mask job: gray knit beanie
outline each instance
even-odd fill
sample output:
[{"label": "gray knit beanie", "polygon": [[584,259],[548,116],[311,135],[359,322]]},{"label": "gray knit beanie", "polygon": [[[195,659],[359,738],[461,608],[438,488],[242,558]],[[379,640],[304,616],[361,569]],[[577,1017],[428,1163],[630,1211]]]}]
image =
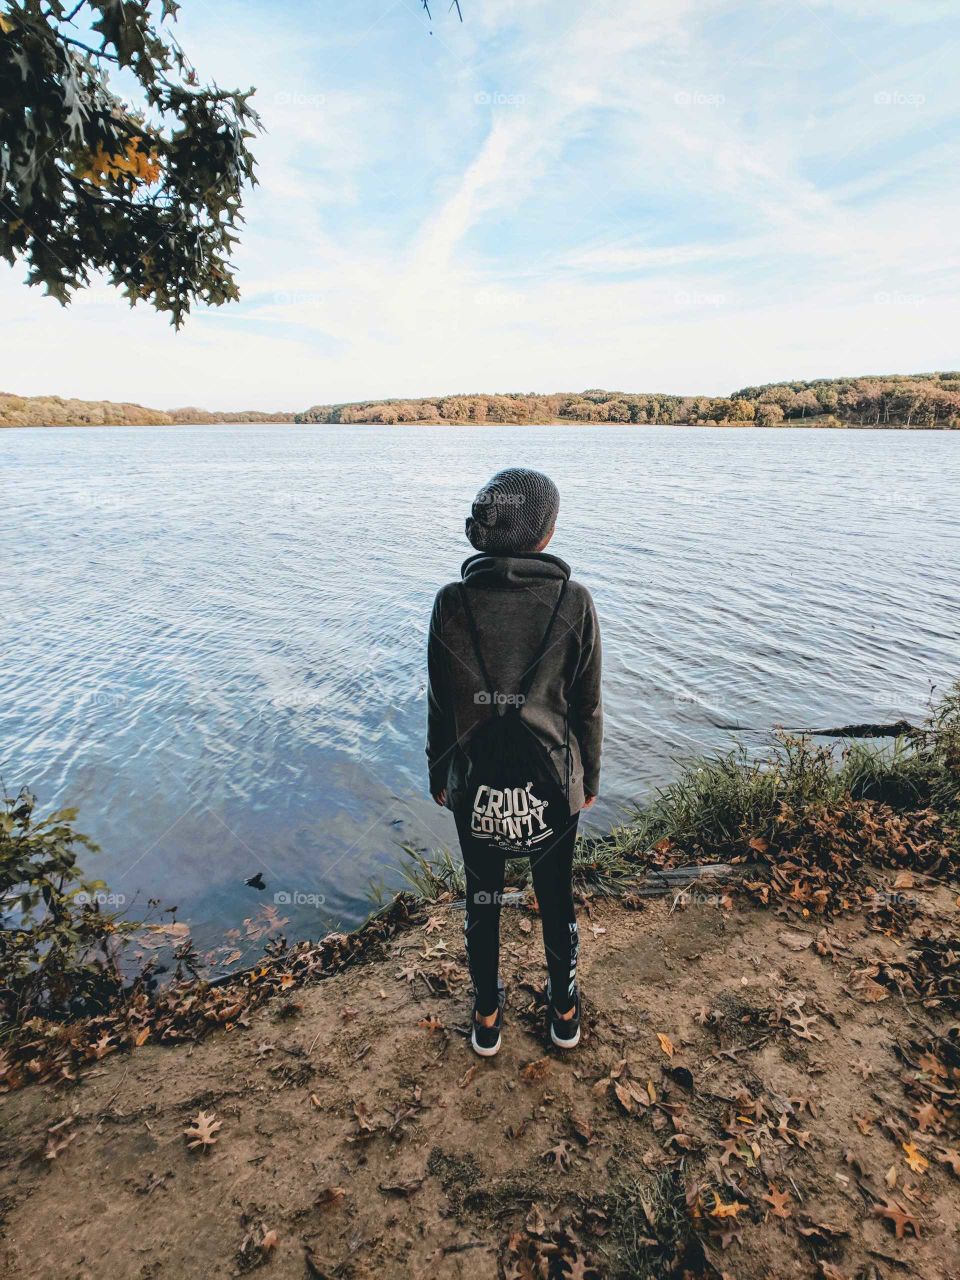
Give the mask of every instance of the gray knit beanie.
[{"label": "gray knit beanie", "polygon": [[496,555],[531,553],[554,527],[559,509],[559,492],[553,481],[540,472],[523,468],[510,468],[498,472],[478,493],[465,524],[466,537],[478,551]]}]

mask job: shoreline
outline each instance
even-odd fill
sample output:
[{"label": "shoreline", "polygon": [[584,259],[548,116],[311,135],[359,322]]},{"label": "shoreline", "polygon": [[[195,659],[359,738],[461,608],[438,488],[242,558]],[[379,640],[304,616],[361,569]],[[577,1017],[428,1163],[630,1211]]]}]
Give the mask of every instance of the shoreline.
[{"label": "shoreline", "polygon": [[846,431],[873,431],[940,434],[960,431],[960,426],[908,426],[901,424],[862,424],[843,422],[830,426],[799,420],[788,420],[780,423],[761,426],[752,421],[722,422],[641,423],[562,419],[541,421],[485,422],[446,420],[389,423],[377,422],[297,422],[279,418],[270,420],[234,422],[226,421],[153,423],[86,423],[0,424],[0,431],[43,431],[60,429],[83,430],[116,429],[155,429],[170,430],[201,427],[243,427],[278,426],[295,427],[302,430],[314,427],[342,427],[347,432],[368,427],[406,429],[443,427],[461,430],[495,430],[506,427],[533,429],[545,427],[563,427],[628,428],[639,431],[656,428],[667,430],[752,430],[765,433],[797,429],[831,432]]},{"label": "shoreline", "polygon": [[[668,1275],[764,1280],[772,1274],[836,1280],[880,1260],[927,1277],[960,1269],[960,1045],[960,684],[890,751],[849,741],[843,755],[789,736],[763,761],[736,752],[695,762],[628,823],[578,845],[575,870],[584,1015],[581,1047],[565,1054],[545,1038],[544,968],[537,909],[523,862],[510,867],[500,959],[508,990],[503,1050],[483,1061],[469,1051],[469,978],[462,949],[462,869],[453,854],[408,852],[410,892],[398,895],[357,930],[287,947],[274,943],[254,968],[217,985],[184,977],[161,988],[133,985],[98,1013],[70,1020],[30,1017],[0,1047],[0,1269],[48,1280],[70,1276],[239,1276],[266,1266],[281,1280],[467,1280],[478,1275],[555,1280],[655,1280]],[[67,810],[36,825],[44,833],[76,816]]]},{"label": "shoreline", "polygon": [[[460,952],[461,922],[454,901],[393,902],[375,923],[325,942],[336,971],[321,975],[303,948],[303,979],[279,956],[272,975],[207,994],[219,1011],[202,1035],[185,1019],[164,1044],[147,1039],[130,1053],[100,1025],[82,1067],[58,1085],[34,1085],[0,1096],[0,1260],[14,1273],[59,1280],[68,1255],[80,1280],[112,1275],[239,1276],[266,1266],[273,1276],[408,1280],[540,1275],[556,1280],[652,1280],[684,1269],[702,1277],[849,1276],[873,1257],[930,1277],[960,1266],[955,1152],[960,1063],[943,1038],[960,998],[955,978],[932,967],[903,968],[908,954],[951,921],[953,889],[918,869],[909,883],[886,860],[853,863],[841,880],[793,847],[788,857],[758,855],[768,866],[709,892],[635,898],[579,887],[585,1036],[573,1055],[543,1044],[542,955],[535,905],[527,894],[505,909],[501,961],[508,987],[504,1047],[495,1059],[479,1060],[467,1048],[468,975]],[[783,878],[791,863],[803,867],[828,894],[819,909],[808,910]],[[850,850],[878,852],[870,814],[866,827],[845,828]],[[270,994],[237,1008],[238,989],[256,992],[259,981]]]}]

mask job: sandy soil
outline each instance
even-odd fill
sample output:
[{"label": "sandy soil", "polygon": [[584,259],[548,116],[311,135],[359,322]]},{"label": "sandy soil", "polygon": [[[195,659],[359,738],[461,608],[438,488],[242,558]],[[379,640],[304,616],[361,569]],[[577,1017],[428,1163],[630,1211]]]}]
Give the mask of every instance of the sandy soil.
[{"label": "sandy soil", "polygon": [[[459,911],[441,908],[393,938],[374,959],[273,1000],[251,1014],[248,1027],[215,1033],[198,1043],[107,1055],[74,1085],[27,1087],[0,1099],[0,1274],[35,1279],[231,1277],[261,1268],[272,1277],[549,1278],[661,1275],[682,1255],[691,1275],[762,1276],[960,1278],[959,1181],[941,1153],[957,1145],[939,1108],[922,1109],[941,1068],[913,1060],[932,1025],[929,1012],[891,992],[883,997],[862,971],[871,960],[896,958],[904,944],[870,930],[858,915],[830,923],[823,956],[810,945],[820,928],[747,905],[676,907],[657,899],[636,910],[605,900],[581,914],[584,1040],[567,1055],[547,1047],[536,994],[544,979],[538,920],[530,909],[505,909],[502,968],[509,987],[503,1050],[495,1060],[478,1061],[466,1043],[469,1012]],[[213,1145],[190,1149],[185,1132],[200,1112],[217,1117]],[[935,889],[924,896],[931,914],[956,913],[953,897]],[[898,1220],[875,1213],[892,1202],[904,1213]]]}]

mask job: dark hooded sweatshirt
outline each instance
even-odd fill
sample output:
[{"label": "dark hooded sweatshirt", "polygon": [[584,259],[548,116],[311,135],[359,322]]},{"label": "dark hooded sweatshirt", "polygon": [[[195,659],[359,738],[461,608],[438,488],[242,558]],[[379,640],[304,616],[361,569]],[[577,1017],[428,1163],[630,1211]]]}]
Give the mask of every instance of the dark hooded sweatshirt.
[{"label": "dark hooded sweatshirt", "polygon": [[[461,572],[480,636],[482,654],[496,693],[508,697],[516,692],[543,636],[564,580],[568,586],[544,655],[523,708],[523,717],[549,750],[560,778],[565,778],[565,715],[569,715],[571,757],[569,799],[572,813],[582,809],[585,794],[598,794],[602,737],[601,648],[597,615],[588,589],[570,579],[570,567],[556,555],[537,553],[505,556],[475,555],[464,562]],[[450,583],[437,592],[431,620],[428,649],[428,703],[427,754],[431,795],[445,789],[452,749],[476,724],[491,714],[486,687],[479,671],[460,598],[460,583]]]}]

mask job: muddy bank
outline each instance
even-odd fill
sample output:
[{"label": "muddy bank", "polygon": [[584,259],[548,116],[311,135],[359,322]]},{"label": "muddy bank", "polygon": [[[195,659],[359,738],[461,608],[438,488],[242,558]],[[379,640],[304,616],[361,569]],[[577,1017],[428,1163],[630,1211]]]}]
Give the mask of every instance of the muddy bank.
[{"label": "muddy bank", "polygon": [[[258,1269],[278,1277],[587,1277],[665,1275],[678,1265],[698,1276],[960,1276],[956,1137],[957,1046],[939,1011],[900,993],[885,977],[923,932],[954,921],[958,905],[947,888],[919,878],[911,891],[917,907],[904,937],[889,936],[859,910],[825,926],[798,913],[789,923],[745,894],[651,898],[632,907],[600,898],[583,905],[584,1042],[567,1056],[545,1043],[538,995],[545,975],[536,916],[529,901],[505,912],[502,966],[509,988],[504,1048],[495,1060],[479,1061],[465,1043],[469,1010],[459,911],[439,907],[401,920],[333,977],[276,993],[231,1026],[191,1043],[105,1052],[72,1083],[20,1089],[1,1098],[2,1273],[52,1278],[237,1276]],[[894,874],[874,879],[895,894]]]}]

